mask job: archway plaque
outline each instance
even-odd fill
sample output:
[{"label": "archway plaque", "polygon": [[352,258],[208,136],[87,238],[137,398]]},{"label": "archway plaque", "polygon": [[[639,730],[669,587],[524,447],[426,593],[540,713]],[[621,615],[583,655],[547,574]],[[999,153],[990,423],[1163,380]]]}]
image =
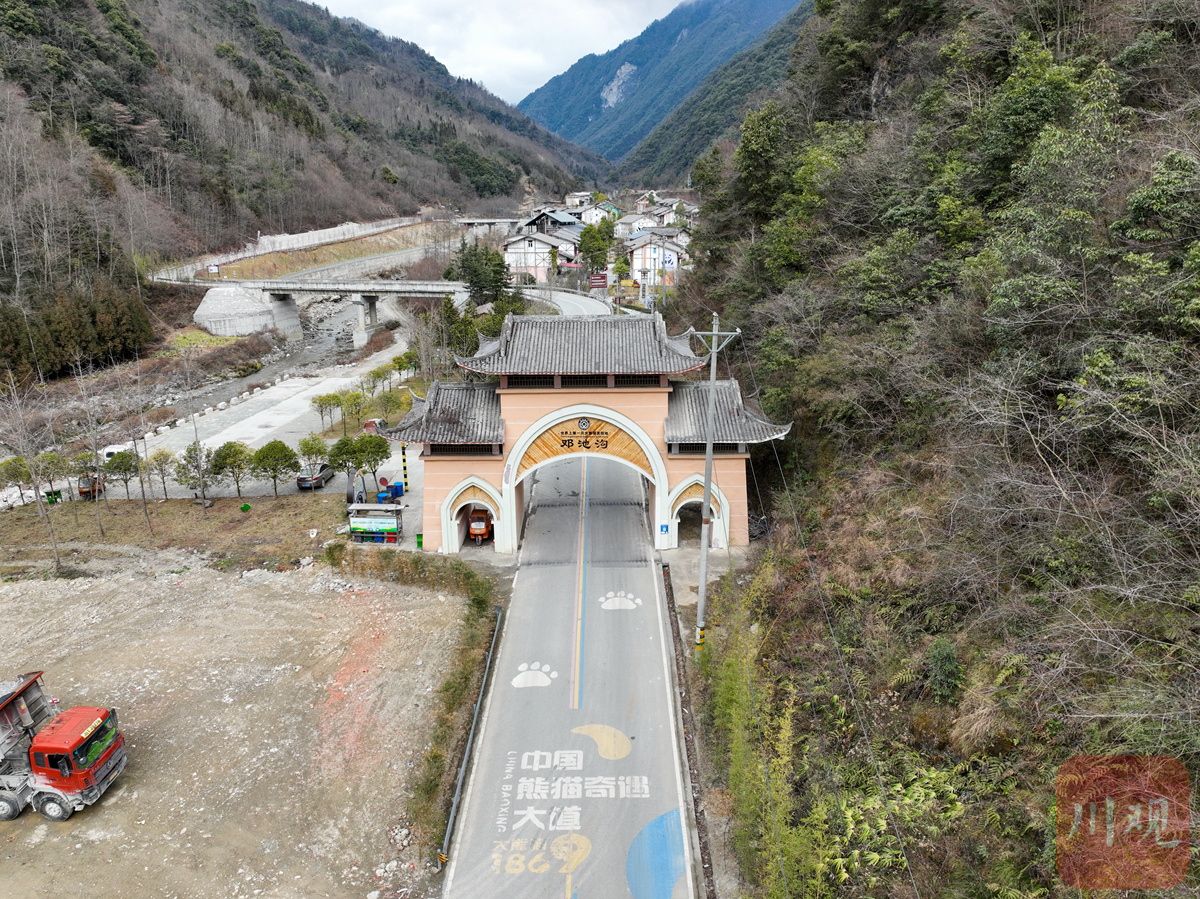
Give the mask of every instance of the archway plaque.
[{"label": "archway plaque", "polygon": [[500,514],[495,501],[486,491],[475,485],[469,485],[457,494],[449,504],[451,509],[456,510],[468,502],[477,503],[485,505],[495,514]]},{"label": "archway plaque", "polygon": [[555,458],[586,453],[596,453],[611,456],[629,462],[653,480],[653,469],[642,448],[632,436],[620,427],[609,422],[591,417],[579,417],[564,420],[546,429],[530,445],[522,457],[517,474],[518,478],[537,465]]},{"label": "archway plaque", "polygon": [[[702,483],[693,483],[682,491],[675,501],[672,510],[672,515],[677,517],[681,508],[686,504],[693,501],[698,501],[701,506],[703,505],[703,498],[704,488]],[[714,507],[714,513],[717,505],[714,495],[712,504]]]}]

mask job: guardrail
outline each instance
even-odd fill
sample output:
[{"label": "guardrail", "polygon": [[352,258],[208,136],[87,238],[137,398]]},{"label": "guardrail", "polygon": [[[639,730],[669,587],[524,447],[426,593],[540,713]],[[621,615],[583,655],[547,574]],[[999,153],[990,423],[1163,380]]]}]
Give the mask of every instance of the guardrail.
[{"label": "guardrail", "polygon": [[500,606],[496,606],[496,626],[488,653],[485,659],[485,666],[483,678],[475,705],[472,720],[462,761],[460,765],[455,791],[442,844],[437,856],[438,870],[448,861],[448,850],[455,822],[464,780],[471,756],[471,750],[483,699],[485,695],[492,661],[494,657],[495,645],[501,630],[503,611]]}]

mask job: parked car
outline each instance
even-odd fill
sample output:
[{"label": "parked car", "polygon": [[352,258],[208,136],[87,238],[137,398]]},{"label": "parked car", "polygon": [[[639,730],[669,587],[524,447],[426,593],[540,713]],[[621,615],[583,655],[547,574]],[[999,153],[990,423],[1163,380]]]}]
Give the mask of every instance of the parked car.
[{"label": "parked car", "polygon": [[93,475],[89,474],[79,478],[78,485],[79,496],[84,499],[96,499],[100,494],[104,492],[106,478],[102,475]]},{"label": "parked car", "polygon": [[313,468],[306,468],[301,470],[296,479],[297,486],[301,489],[322,487],[332,479],[336,473],[335,469],[328,464],[322,463],[315,472]]}]

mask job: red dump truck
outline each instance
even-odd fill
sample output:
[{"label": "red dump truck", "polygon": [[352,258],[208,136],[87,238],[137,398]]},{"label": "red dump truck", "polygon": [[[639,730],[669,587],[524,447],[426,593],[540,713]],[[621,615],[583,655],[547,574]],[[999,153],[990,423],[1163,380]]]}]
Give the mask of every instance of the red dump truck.
[{"label": "red dump truck", "polygon": [[75,812],[95,803],[125,768],[126,759],[123,735],[119,731],[116,710],[93,707],[75,707],[60,712],[44,692],[41,670],[0,682],[0,820],[12,820],[29,804],[49,820],[64,821]]}]

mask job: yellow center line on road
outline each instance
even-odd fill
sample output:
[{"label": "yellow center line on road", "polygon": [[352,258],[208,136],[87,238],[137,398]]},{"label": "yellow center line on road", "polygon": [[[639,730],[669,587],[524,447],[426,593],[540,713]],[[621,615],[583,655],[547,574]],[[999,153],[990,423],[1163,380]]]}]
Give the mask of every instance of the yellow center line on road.
[{"label": "yellow center line on road", "polygon": [[587,519],[588,502],[587,489],[589,460],[584,456],[581,468],[580,493],[581,498],[578,531],[576,588],[575,593],[575,617],[573,641],[573,657],[571,681],[570,708],[577,709],[581,708],[584,622],[586,579]]}]

